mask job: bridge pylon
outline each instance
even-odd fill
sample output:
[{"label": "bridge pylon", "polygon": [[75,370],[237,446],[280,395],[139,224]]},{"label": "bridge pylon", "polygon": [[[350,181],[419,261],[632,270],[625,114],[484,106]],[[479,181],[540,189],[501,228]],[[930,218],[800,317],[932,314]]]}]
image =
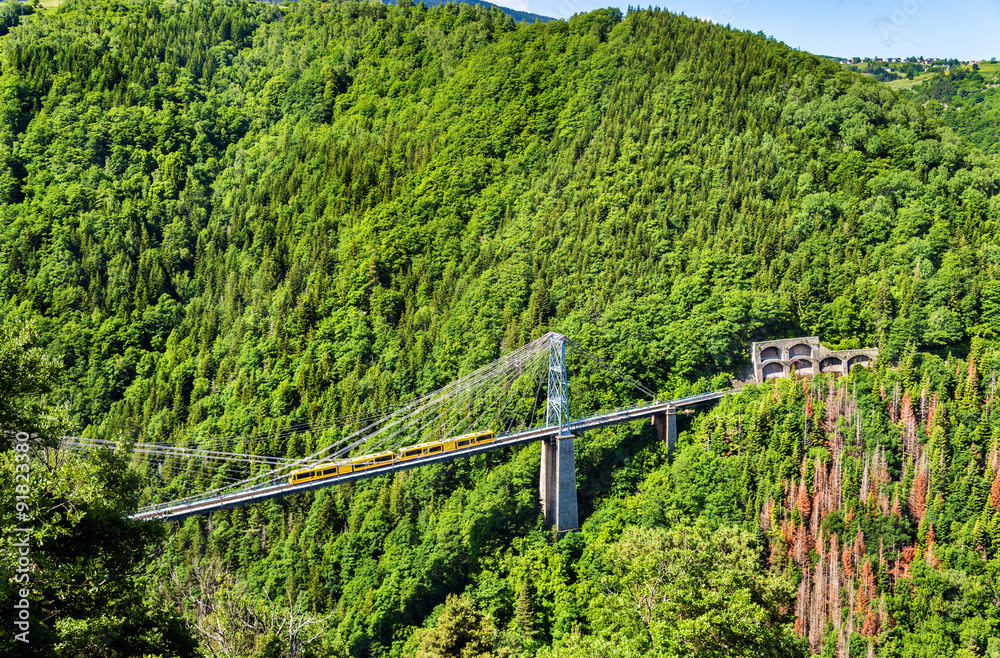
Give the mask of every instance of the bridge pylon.
[{"label": "bridge pylon", "polygon": [[546,405],[546,425],[557,425],[563,428],[569,423],[568,396],[568,378],[566,366],[566,336],[560,334],[550,333],[547,396]]},{"label": "bridge pylon", "polygon": [[540,498],[545,521],[559,532],[577,529],[579,525],[576,484],[574,437],[568,430],[569,416],[568,400],[569,394],[568,379],[566,367],[566,336],[552,333],[550,340],[546,416],[546,426],[559,426],[557,436],[542,441],[540,477]]}]

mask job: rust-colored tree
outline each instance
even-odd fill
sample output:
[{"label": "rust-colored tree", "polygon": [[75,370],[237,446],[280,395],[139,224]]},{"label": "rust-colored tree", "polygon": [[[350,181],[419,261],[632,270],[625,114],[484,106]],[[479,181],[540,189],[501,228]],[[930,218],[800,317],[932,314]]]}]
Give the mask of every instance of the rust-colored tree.
[{"label": "rust-colored tree", "polygon": [[872,605],[869,605],[865,613],[863,622],[860,634],[866,637],[874,637],[878,635],[879,629],[879,616],[876,607]]},{"label": "rust-colored tree", "polygon": [[904,547],[896,562],[893,574],[896,578],[910,578],[910,567],[917,553],[917,545],[913,545]]},{"label": "rust-colored tree", "polygon": [[852,557],[853,548],[849,543],[845,543],[841,553],[841,560],[843,567],[844,574],[849,577],[854,576],[854,563]]},{"label": "rust-colored tree", "polygon": [[805,484],[804,478],[802,478],[799,486],[797,502],[799,513],[804,522],[809,516],[812,510],[812,499]]},{"label": "rust-colored tree", "polygon": [[923,519],[925,512],[928,487],[928,475],[926,467],[921,467],[914,480],[909,497],[908,504],[909,515],[919,523]]}]

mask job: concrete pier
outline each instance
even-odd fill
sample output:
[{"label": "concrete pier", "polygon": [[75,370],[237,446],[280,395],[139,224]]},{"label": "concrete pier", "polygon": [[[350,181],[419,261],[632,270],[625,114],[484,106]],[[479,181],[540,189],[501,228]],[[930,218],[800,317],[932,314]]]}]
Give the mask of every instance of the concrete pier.
[{"label": "concrete pier", "polygon": [[555,438],[542,441],[540,481],[540,496],[545,521],[559,532],[577,529],[579,525],[577,502],[574,443],[574,435],[566,433]]},{"label": "concrete pier", "polygon": [[652,416],[652,421],[658,441],[664,444],[668,453],[668,457],[672,457],[677,441],[677,428],[676,415],[677,411],[676,407],[670,407],[663,413]]}]

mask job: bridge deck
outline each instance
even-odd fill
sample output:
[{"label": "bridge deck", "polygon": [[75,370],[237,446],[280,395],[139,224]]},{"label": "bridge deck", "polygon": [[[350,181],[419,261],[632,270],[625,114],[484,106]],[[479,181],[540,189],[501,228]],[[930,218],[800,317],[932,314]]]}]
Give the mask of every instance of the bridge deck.
[{"label": "bridge deck", "polygon": [[[193,515],[207,513],[302,492],[374,477],[394,472],[479,454],[557,436],[561,428],[556,425],[500,436],[493,443],[414,459],[368,470],[295,485],[285,481],[270,481],[256,487],[188,503],[161,507],[137,513],[130,518],[141,520],[159,519],[178,520]],[[695,395],[668,401],[657,401],[650,404],[617,410],[571,421],[568,425],[569,432],[574,433],[637,420],[675,409],[714,401],[738,391],[734,389]]]}]

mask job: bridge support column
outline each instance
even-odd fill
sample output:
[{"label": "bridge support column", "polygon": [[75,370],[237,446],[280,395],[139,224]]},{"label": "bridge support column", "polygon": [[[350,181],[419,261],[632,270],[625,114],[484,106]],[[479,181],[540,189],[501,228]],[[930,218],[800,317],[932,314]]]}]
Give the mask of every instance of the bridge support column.
[{"label": "bridge support column", "polygon": [[574,435],[566,433],[555,438],[542,441],[540,481],[540,491],[541,503],[545,520],[548,525],[553,526],[560,532],[577,529],[579,525],[577,502],[574,444]]},{"label": "bridge support column", "polygon": [[673,454],[676,444],[677,438],[676,411],[676,407],[669,407],[664,413],[655,415],[652,418],[654,429],[656,433],[657,440],[665,445],[669,458]]}]

